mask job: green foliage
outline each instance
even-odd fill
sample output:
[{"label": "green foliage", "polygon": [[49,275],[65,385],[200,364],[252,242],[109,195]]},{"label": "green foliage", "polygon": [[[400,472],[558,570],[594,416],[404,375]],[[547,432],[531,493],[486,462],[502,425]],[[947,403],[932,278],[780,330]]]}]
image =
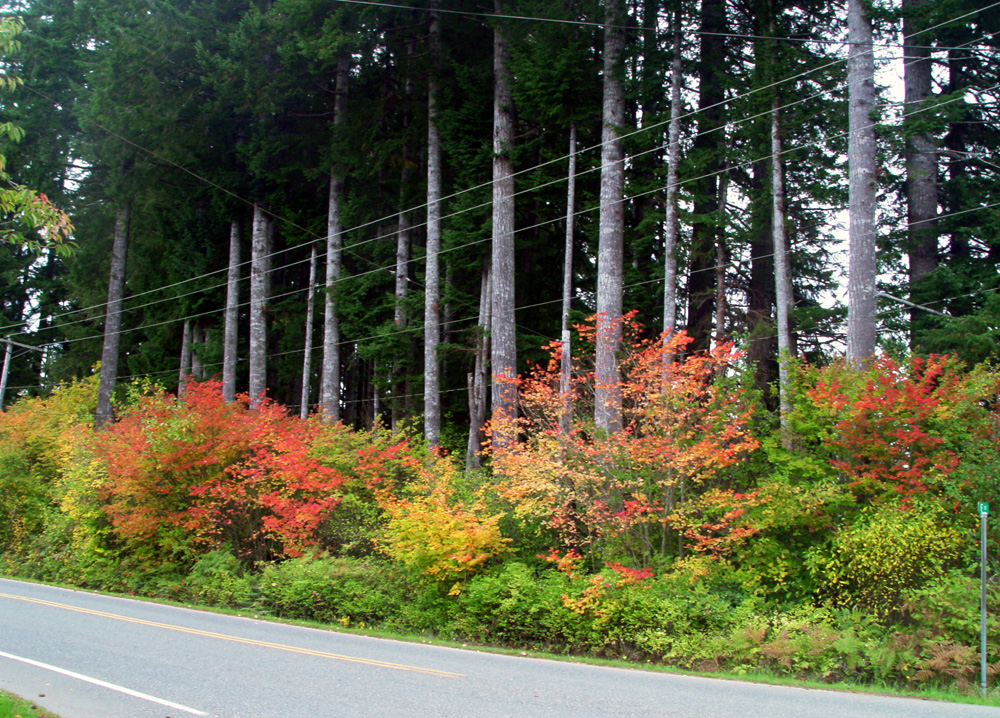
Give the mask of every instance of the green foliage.
[{"label": "green foliage", "polygon": [[47,525],[55,516],[55,504],[60,501],[66,489],[62,481],[61,450],[68,437],[80,422],[89,422],[96,402],[96,378],[61,385],[47,398],[25,398],[0,415],[0,552],[17,549],[23,540],[44,531]]},{"label": "green foliage", "polygon": [[[75,247],[72,239],[73,227],[68,214],[52,205],[45,193],[14,183],[8,173],[6,157],[0,153],[0,239],[24,246],[33,251],[52,249],[59,253],[67,253]],[[8,16],[0,19],[0,58],[6,59],[20,50],[19,34],[25,29],[22,19]],[[10,121],[0,122],[0,134],[12,143],[19,143],[25,134],[23,129]],[[24,84],[21,78],[8,72],[0,72],[0,91],[10,92]]]},{"label": "green foliage", "polygon": [[[886,644],[881,660],[882,670],[894,670],[919,683],[955,687],[968,692],[976,691],[979,681],[980,659],[977,647],[980,639],[980,587],[977,579],[956,571],[936,578],[920,588],[903,592],[903,607],[907,620]],[[994,581],[987,588],[987,677],[990,682],[994,681],[1000,665],[1000,592]]]},{"label": "green foliage", "polygon": [[[671,432],[640,392],[629,393],[637,433],[605,440],[615,451],[585,453],[601,462],[601,477],[623,481],[661,460],[650,437],[681,436],[688,452],[668,454],[673,468],[710,473],[689,483],[665,520],[681,543],[676,555],[648,569],[613,527],[627,519],[630,503],[596,517],[612,522],[597,533],[605,561],[558,544],[561,529],[539,511],[570,474],[547,474],[560,457],[505,453],[504,473],[460,472],[450,458],[431,451],[407,432],[357,431],[341,425],[294,418],[272,404],[224,403],[215,382],[191,383],[183,400],[139,384],[125,391],[118,424],[98,434],[91,427],[95,380],[64,385],[47,398],[25,398],[0,416],[0,504],[7,518],[0,536],[0,571],[42,580],[242,608],[260,615],[428,632],[454,639],[662,663],[698,670],[760,671],[829,681],[972,687],[975,678],[976,582],[958,570],[970,563],[974,499],[990,501],[996,444],[995,373],[983,368],[967,373],[939,358],[927,363],[881,363],[881,377],[839,366],[799,371],[793,401],[794,450],[783,449],[779,436],[765,437],[756,477],[719,471],[742,454],[719,458],[719,444]],[[505,492],[514,476],[531,477],[532,503],[513,505]],[[1000,664],[1000,648],[991,638],[990,665]],[[1000,594],[991,586],[990,607],[1000,615]],[[533,384],[534,399],[559,399]],[[696,377],[683,375],[677,385],[698,388]],[[848,419],[868,429],[852,432]]]},{"label": "green foliage", "polygon": [[385,624],[400,613],[402,603],[410,593],[406,578],[393,566],[378,562],[340,558],[301,557],[280,563],[267,565],[254,580],[255,590],[255,605],[272,615],[289,618],[308,619],[353,626]]},{"label": "green foliage", "polygon": [[887,506],[878,511],[867,509],[855,524],[837,533],[834,539],[831,552],[814,552],[810,557],[810,566],[823,593],[837,604],[864,609],[881,618],[885,618],[902,610],[901,600],[905,591],[919,588],[958,563],[968,535],[960,527],[947,523],[941,509],[916,506],[908,509],[901,506]]}]

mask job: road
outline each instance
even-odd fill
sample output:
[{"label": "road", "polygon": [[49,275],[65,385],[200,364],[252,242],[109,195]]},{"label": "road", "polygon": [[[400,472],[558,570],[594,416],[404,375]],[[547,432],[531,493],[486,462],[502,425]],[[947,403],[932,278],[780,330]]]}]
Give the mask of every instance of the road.
[{"label": "road", "polygon": [[492,654],[304,628],[0,579],[0,687],[32,700],[66,718],[185,718],[192,715],[225,718],[289,718],[430,716],[579,718],[583,717],[672,716],[683,718],[865,717],[896,718],[1000,716],[996,708],[754,684]]}]

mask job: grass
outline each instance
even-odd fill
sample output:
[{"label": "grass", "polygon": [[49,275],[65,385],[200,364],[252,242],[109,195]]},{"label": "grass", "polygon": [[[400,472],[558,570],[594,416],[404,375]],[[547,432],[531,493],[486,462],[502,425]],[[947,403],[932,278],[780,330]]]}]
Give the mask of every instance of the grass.
[{"label": "grass", "polygon": [[59,718],[56,715],[28,701],[8,693],[0,691],[0,718]]}]

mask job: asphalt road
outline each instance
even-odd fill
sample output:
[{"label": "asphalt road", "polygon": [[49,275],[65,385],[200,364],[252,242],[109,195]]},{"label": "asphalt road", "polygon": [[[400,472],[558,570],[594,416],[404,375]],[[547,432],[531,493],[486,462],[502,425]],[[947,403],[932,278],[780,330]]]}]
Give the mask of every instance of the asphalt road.
[{"label": "asphalt road", "polygon": [[676,716],[686,718],[832,718],[896,718],[1000,716],[996,708],[752,684],[490,654],[296,627],[0,579],[0,687],[35,701],[66,718],[182,718],[193,715],[232,718],[289,718],[429,716],[518,717]]}]

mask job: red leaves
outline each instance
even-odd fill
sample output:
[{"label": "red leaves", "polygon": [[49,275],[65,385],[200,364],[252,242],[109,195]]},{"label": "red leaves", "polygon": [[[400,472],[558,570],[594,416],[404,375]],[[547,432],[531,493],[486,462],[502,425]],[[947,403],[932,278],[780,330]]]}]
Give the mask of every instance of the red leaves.
[{"label": "red leaves", "polygon": [[[609,393],[621,397],[621,429],[608,432],[598,429],[593,422],[596,380],[593,371],[577,366],[570,397],[560,394],[558,349],[546,367],[539,366],[519,383],[522,416],[513,427],[508,417],[494,417],[491,430],[509,436],[519,433],[527,440],[491,446],[501,495],[513,503],[518,514],[541,520],[557,532],[566,548],[576,551],[610,540],[639,544],[640,555],[651,557],[664,551],[667,517],[690,490],[713,480],[759,445],[748,429],[753,408],[736,380],[726,380],[727,369],[741,357],[731,344],[720,345],[709,353],[680,357],[689,340],[683,333],[644,341],[631,314],[623,322],[618,384]],[[559,422],[568,405],[574,408],[571,431],[564,433]],[[601,339],[592,326],[578,327],[585,340]]]},{"label": "red leaves", "polygon": [[[964,379],[946,357],[912,358],[905,365],[883,356],[867,371],[860,385],[837,379],[820,378],[808,395],[815,406],[835,413],[834,435],[827,440],[828,445],[839,450],[839,455],[831,460],[832,465],[849,477],[856,492],[863,495],[875,493],[887,488],[907,496],[924,493],[958,467],[959,457],[947,447],[941,433],[944,424],[953,419],[958,405],[968,399]],[[827,370],[826,375],[857,369],[835,367]]]},{"label": "red leaves", "polygon": [[107,510],[119,535],[133,540],[162,543],[164,532],[171,526],[181,527],[191,545],[214,548],[227,543],[244,560],[262,560],[276,554],[299,555],[315,541],[316,528],[338,501],[335,491],[344,477],[311,457],[312,444],[321,427],[318,423],[289,417],[283,408],[267,401],[252,409],[245,395],[230,403],[223,402],[220,382],[191,382],[183,399],[162,395],[145,398],[99,438],[98,451],[108,465]]}]

